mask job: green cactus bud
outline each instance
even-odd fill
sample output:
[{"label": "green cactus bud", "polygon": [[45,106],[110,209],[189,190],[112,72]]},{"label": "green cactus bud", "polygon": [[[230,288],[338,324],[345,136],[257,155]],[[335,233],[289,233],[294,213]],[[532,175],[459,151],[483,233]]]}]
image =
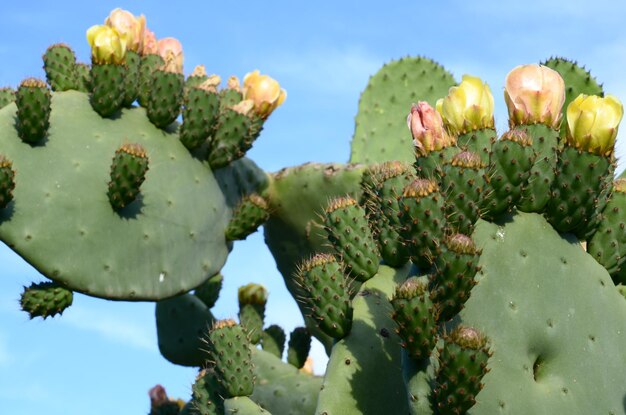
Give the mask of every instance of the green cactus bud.
[{"label": "green cactus bud", "polygon": [[126,55],[126,73],[124,79],[124,90],[123,107],[130,107],[138,97],[139,91],[139,83],[140,81],[139,74],[141,62],[141,56],[136,52],[131,50],[127,50]]},{"label": "green cactus bud", "polygon": [[329,254],[318,254],[313,257],[304,261],[298,266],[297,281],[305,293],[303,300],[311,312],[313,318],[324,332],[333,338],[340,339],[349,334],[351,328],[353,312],[350,299],[350,289],[349,284],[343,272],[342,264],[337,261],[335,257]]},{"label": "green cactus bud", "polygon": [[93,109],[101,116],[106,118],[114,114],[122,108],[125,96],[124,88],[125,84],[126,68],[124,65],[111,63],[105,64],[99,64],[93,63],[91,69],[92,92],[90,101]]},{"label": "green cactus bud", "polygon": [[223,389],[225,399],[237,396],[248,396],[252,394],[254,385],[254,374],[251,359],[251,352],[249,346],[249,342],[245,333],[241,326],[236,324],[234,320],[227,319],[215,322],[212,329],[209,333],[207,342],[214,367],[219,382]]},{"label": "green cactus bud", "polygon": [[208,160],[210,165],[213,170],[218,169],[227,165],[233,161],[242,158],[251,147],[254,141],[258,136],[262,128],[263,121],[252,114],[253,102],[251,101],[244,102],[241,106],[240,103],[228,108],[221,108],[218,117],[208,156]]},{"label": "green cactus bud", "polygon": [[476,396],[483,387],[481,380],[488,371],[487,364],[490,355],[487,346],[487,339],[475,329],[461,326],[455,329],[445,340],[443,348],[439,352],[440,367],[437,373],[436,382],[437,386],[434,390],[439,415],[452,415],[465,414],[476,402]]},{"label": "green cactus bud", "polygon": [[28,288],[24,286],[24,291],[21,296],[20,302],[22,309],[28,313],[31,319],[41,316],[45,319],[50,316],[54,317],[57,314],[62,314],[64,310],[72,304],[73,298],[73,292],[54,282],[44,282],[42,283],[33,283]]},{"label": "green cactus bud", "polygon": [[53,91],[79,90],[80,82],[76,68],[76,58],[73,50],[68,45],[60,43],[50,46],[43,55],[44,67],[47,80]]},{"label": "green cactus bud", "polygon": [[108,196],[112,207],[116,210],[121,209],[136,199],[140,191],[140,187],[144,180],[148,167],[148,158],[142,146],[138,144],[125,144],[116,151],[111,168],[111,180],[108,186]]},{"label": "green cactus bud", "polygon": [[175,121],[180,113],[182,101],[182,97],[184,82],[184,77],[182,74],[168,71],[161,69],[155,69],[151,75],[151,87],[148,101],[146,109],[149,120],[156,126],[163,129]]},{"label": "green cactus bud", "polygon": [[92,91],[91,71],[91,67],[84,63],[77,63],[75,69],[77,74],[78,82],[78,86],[77,88],[79,91],[88,93]]},{"label": "green cactus bud", "polygon": [[460,312],[470,295],[472,289],[476,283],[474,278],[479,269],[478,263],[480,252],[470,237],[462,234],[456,234],[446,238],[441,254],[437,258],[435,264],[435,273],[431,278],[431,298],[437,306],[438,314],[437,321],[446,322]]},{"label": "green cactus bud", "polygon": [[21,82],[16,94],[17,114],[17,122],[16,124],[19,136],[25,142],[32,144],[39,142],[46,136],[49,126],[49,121],[51,101],[51,94],[46,83],[38,79],[33,78],[29,78]]},{"label": "green cactus bud", "polygon": [[209,368],[201,371],[196,378],[195,382],[192,386],[192,399],[190,402],[194,415],[220,415],[224,414],[224,405],[223,390],[221,385],[214,370]]},{"label": "green cactus bud", "polygon": [[413,359],[420,360],[428,358],[434,348],[437,341],[436,329],[437,325],[435,318],[435,309],[427,289],[427,283],[415,277],[411,277],[396,288],[395,294],[391,301],[393,309],[392,319],[398,324],[396,331],[402,340],[402,345]]},{"label": "green cactus bud", "polygon": [[215,304],[218,299],[222,287],[223,281],[223,277],[221,273],[217,273],[211,277],[205,282],[195,290],[194,294],[205,304],[207,308],[212,308]]},{"label": "green cactus bud", "polygon": [[15,91],[11,88],[5,87],[1,88],[0,89],[0,109],[1,109],[8,105],[16,100],[16,95]]},{"label": "green cactus bud", "polygon": [[153,72],[164,65],[164,60],[159,54],[146,54],[141,57],[141,61],[139,69],[139,94],[138,99],[140,106],[147,107],[151,93],[153,78],[152,76]]},{"label": "green cactus bud", "polygon": [[241,325],[248,337],[251,343],[256,344],[260,342],[263,330],[265,314],[265,308],[268,296],[268,292],[266,288],[258,284],[251,283],[241,287],[238,290],[239,308],[239,317]]},{"label": "green cactus bud", "polygon": [[341,258],[348,275],[360,281],[365,281],[375,275],[379,266],[378,251],[366,218],[364,209],[358,205],[356,200],[348,196],[331,199],[325,211],[324,223],[328,238]]},{"label": "green cactus bud", "polygon": [[303,367],[309,354],[311,345],[311,336],[308,330],[304,327],[296,327],[290,334],[288,345],[287,359],[288,363],[299,369]]},{"label": "green cactus bud", "polygon": [[15,187],[15,172],[12,168],[12,162],[4,156],[0,154],[0,209],[4,209],[13,199],[13,195],[12,193]]},{"label": "green cactus bud", "polygon": [[280,326],[276,325],[271,325],[265,329],[262,335],[261,343],[263,350],[274,355],[280,359],[283,355],[286,339],[286,335],[284,331]]},{"label": "green cactus bud", "polygon": [[219,96],[214,85],[215,81],[219,83],[219,76],[212,79],[207,79],[204,84],[200,84],[196,86],[190,87],[188,78],[185,88],[185,103],[183,111],[183,122],[180,132],[180,137],[181,141],[189,150],[193,150],[207,141],[214,130],[217,119],[219,106]]},{"label": "green cactus bud", "polygon": [[497,141],[493,144],[489,167],[487,175],[488,181],[485,192],[485,196],[483,204],[485,208],[484,216],[492,218],[512,208],[518,202],[524,187],[527,183],[535,157],[532,145],[532,140],[525,130],[509,130]]},{"label": "green cactus bud", "polygon": [[267,200],[256,194],[251,194],[243,198],[233,212],[233,216],[230,221],[226,230],[225,235],[227,240],[242,240],[257,230],[257,228],[267,221],[270,215]]},{"label": "green cactus bud", "polygon": [[483,202],[483,190],[485,186],[484,167],[480,156],[472,152],[464,151],[454,156],[449,165],[444,166],[444,176],[442,180],[442,188],[445,192],[446,202],[447,225],[450,231],[466,234],[470,234],[480,216],[480,209]]},{"label": "green cactus bud", "polygon": [[430,267],[438,253],[440,245],[440,241],[443,237],[446,224],[446,219],[444,211],[444,199],[439,190],[439,185],[432,179],[416,179],[404,188],[403,192],[398,201],[400,219],[403,225],[402,234],[410,249],[411,260],[419,266],[426,268]]}]

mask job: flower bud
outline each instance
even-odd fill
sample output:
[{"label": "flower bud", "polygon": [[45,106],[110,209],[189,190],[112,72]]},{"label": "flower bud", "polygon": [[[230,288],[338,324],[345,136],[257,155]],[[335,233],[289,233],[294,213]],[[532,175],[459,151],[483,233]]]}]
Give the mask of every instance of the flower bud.
[{"label": "flower bud", "polygon": [[510,71],[506,78],[504,95],[509,114],[509,124],[511,128],[523,124],[543,123],[554,128],[559,128],[562,116],[561,112],[565,97],[565,91],[564,82],[559,73],[545,66],[533,64],[519,66]]},{"label": "flower bud", "polygon": [[92,61],[96,64],[121,64],[125,62],[125,57],[127,44],[127,40],[126,36],[122,35],[114,28],[104,25],[95,25],[88,29],[87,34],[87,39],[92,49]]},{"label": "flower bud", "polygon": [[219,76],[214,74],[207,77],[208,78],[197,87],[208,92],[217,93],[217,88],[221,82],[221,77]]},{"label": "flower bud", "polygon": [[421,101],[417,104],[413,104],[410,112],[407,118],[407,124],[412,135],[414,144],[419,155],[424,156],[433,151],[442,149],[453,145],[455,140],[444,130],[441,114],[424,101]]},{"label": "flower bud", "polygon": [[244,99],[251,99],[254,103],[254,110],[257,115],[265,119],[286,99],[286,91],[282,89],[277,81],[266,75],[260,75],[260,71],[256,70],[244,76],[243,87],[243,95]]},{"label": "flower bud", "polygon": [[143,55],[154,54],[158,54],[158,44],[156,38],[155,33],[151,31],[146,27],[143,34],[143,48],[142,53]]},{"label": "flower bud", "polygon": [[231,76],[227,79],[227,89],[232,89],[241,92],[241,88],[239,79],[235,75]]},{"label": "flower bud", "polygon": [[493,114],[494,110],[494,101],[493,96],[488,85],[479,78],[468,75],[463,75],[462,82],[457,86],[449,88],[448,96],[437,101],[436,109],[442,115],[444,123],[450,134],[457,135],[484,128],[494,128],[495,123]]},{"label": "flower bud", "polygon": [[603,98],[593,95],[580,94],[575,100],[570,103],[567,109],[567,118],[568,128],[567,141],[570,146],[599,155],[608,155],[613,152],[619,124],[623,115],[623,107],[621,103],[616,97],[609,95]]},{"label": "flower bud", "polygon": [[184,57],[181,43],[177,39],[170,37],[158,40],[157,45],[159,54],[163,59],[165,63],[162,69],[168,72],[183,74],[183,61]]},{"label": "flower bud", "polygon": [[144,37],[145,24],[146,24],[145,16],[142,15],[138,17],[127,11],[120,8],[117,8],[112,11],[105,21],[105,25],[116,29],[121,35],[126,37],[127,41],[127,49],[138,53],[142,52]]},{"label": "flower bud", "polygon": [[253,111],[254,107],[254,103],[253,101],[248,99],[249,100],[243,100],[241,101],[237,104],[231,107],[232,110],[239,113],[243,115],[248,115]]}]

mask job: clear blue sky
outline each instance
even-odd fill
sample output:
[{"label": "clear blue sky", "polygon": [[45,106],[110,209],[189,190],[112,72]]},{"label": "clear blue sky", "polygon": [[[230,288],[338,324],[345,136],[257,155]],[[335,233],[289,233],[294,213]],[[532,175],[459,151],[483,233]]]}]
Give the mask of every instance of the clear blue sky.
[{"label": "clear blue sky", "polygon": [[[310,161],[347,161],[359,94],[369,78],[384,62],[408,55],[423,55],[439,61],[459,79],[464,72],[479,76],[489,83],[496,99],[496,119],[501,132],[507,121],[502,92],[506,72],[518,64],[537,62],[554,55],[575,59],[588,66],[608,92],[626,101],[626,83],[623,78],[626,65],[626,3],[611,0],[581,1],[577,0],[512,2],[496,1],[386,2],[375,1],[261,2],[167,2],[161,1],[91,2],[58,0],[54,2],[4,2],[0,19],[0,85],[16,86],[25,76],[43,77],[41,55],[49,44],[63,41],[71,45],[83,61],[90,57],[84,31],[91,25],[101,23],[116,6],[147,15],[148,26],[160,37],[175,36],[183,42],[187,74],[199,63],[225,78],[234,73],[240,77],[257,68],[279,80],[289,95],[284,105],[273,114],[249,155],[267,172]],[[15,415],[48,414],[139,414],[148,412],[147,389],[161,382],[171,395],[188,399],[195,370],[173,366],[162,358],[157,350],[153,303],[115,303],[76,295],[74,305],[60,318],[30,321],[17,304],[23,286],[44,278],[0,242],[0,403],[3,413]],[[225,268],[225,288],[214,312],[221,317],[236,316],[236,287],[252,281],[266,284],[271,291],[267,320],[290,329],[299,324],[295,304],[288,295],[259,233],[236,245]],[[625,156],[626,135],[623,131],[618,155]],[[320,348],[316,348],[318,370],[323,370]]]}]

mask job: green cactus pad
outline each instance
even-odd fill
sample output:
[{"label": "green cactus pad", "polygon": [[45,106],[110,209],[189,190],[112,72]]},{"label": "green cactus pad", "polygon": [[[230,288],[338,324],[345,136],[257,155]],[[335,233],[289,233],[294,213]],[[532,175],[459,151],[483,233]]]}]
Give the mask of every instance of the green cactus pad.
[{"label": "green cactus pad", "polygon": [[343,272],[343,264],[339,263],[334,256],[327,254],[318,254],[310,259],[306,260],[299,266],[298,281],[305,293],[303,300],[310,311],[313,319],[318,322],[319,326],[325,333],[334,338],[341,339],[349,333],[352,323],[352,309],[350,299],[350,286]]},{"label": "green cactus pad", "polygon": [[224,415],[224,406],[223,391],[221,386],[213,369],[205,369],[200,372],[196,378],[195,382],[192,386],[192,400],[190,401],[191,411],[194,415]]},{"label": "green cactus pad", "polygon": [[412,140],[406,124],[406,114],[410,112],[411,104],[420,101],[428,101],[433,107],[436,100],[446,95],[450,87],[457,84],[451,74],[435,62],[423,57],[408,57],[395,61],[389,62],[372,77],[360,98],[355,131],[352,141],[350,162],[362,162],[369,163],[393,160],[412,162],[414,158],[414,149]]},{"label": "green cactus pad", "polygon": [[246,333],[251,343],[256,344],[260,342],[263,330],[265,314],[265,308],[268,296],[268,292],[266,288],[258,284],[251,283],[245,286],[239,287],[238,291],[239,309],[239,319],[242,327]]},{"label": "green cactus pad", "polygon": [[72,291],[54,282],[45,282],[41,283],[32,283],[29,287],[25,287],[20,300],[21,308],[29,314],[30,318],[41,317],[45,319],[50,316],[53,317],[58,314],[62,314],[64,310],[72,304],[73,299],[73,295]]},{"label": "green cactus pad", "polygon": [[322,380],[319,376],[313,376],[283,362],[278,358],[267,352],[251,348],[256,377],[254,392],[250,398],[263,408],[275,414],[288,415],[314,415]]},{"label": "green cactus pad", "polygon": [[6,87],[2,87],[4,88],[0,88],[0,109],[4,108],[5,107],[16,100],[16,92],[12,88]]},{"label": "green cactus pad", "polygon": [[12,168],[12,162],[2,155],[0,153],[0,209],[5,209],[13,199],[13,191],[15,187],[15,172]]},{"label": "green cactus pad", "polygon": [[296,327],[290,334],[288,345],[287,358],[288,363],[299,369],[303,367],[309,354],[311,346],[311,335],[306,327]]},{"label": "green cactus pad", "polygon": [[92,83],[91,98],[91,104],[94,110],[103,117],[110,117],[121,109],[123,105],[125,94],[124,90],[125,82],[126,69],[124,65],[110,64],[97,64],[93,63],[91,69],[91,79]]},{"label": "green cactus pad", "polygon": [[43,56],[44,66],[47,80],[53,91],[64,91],[73,89],[77,90],[81,87],[76,67],[76,58],[73,50],[68,45],[62,44],[54,44],[47,49]]},{"label": "green cactus pad", "polygon": [[[236,397],[246,397],[252,394],[254,386],[254,375],[248,339],[242,327],[231,320],[221,320],[214,323],[213,327],[208,335],[207,346],[219,382],[223,389],[225,399]],[[229,406],[225,401],[225,407]]]},{"label": "green cactus pad", "polygon": [[520,211],[527,212],[542,212],[549,201],[551,196],[550,188],[555,177],[555,172],[557,165],[557,152],[559,136],[557,131],[546,125],[541,124],[519,126],[515,128],[525,130],[532,140],[532,144],[535,155],[535,160],[531,169],[527,185],[523,188],[520,200],[517,206]]},{"label": "green cactus pad", "polygon": [[481,163],[485,166],[489,165],[492,144],[496,141],[497,136],[496,131],[492,128],[486,128],[477,130],[462,134],[457,139],[457,146],[463,151],[468,151],[480,155]]},{"label": "green cactus pad", "polygon": [[221,273],[217,273],[208,279],[201,285],[194,290],[194,295],[200,299],[205,305],[209,309],[213,307],[219,298],[219,294],[221,290],[223,282],[223,277]]},{"label": "green cactus pad", "polygon": [[444,197],[439,191],[439,187],[435,181],[427,179],[417,179],[404,188],[402,195],[399,199],[399,214],[403,225],[402,234],[409,246],[411,255],[411,260],[419,266],[427,269],[433,262],[439,250],[440,242],[443,237],[446,224],[446,219],[444,211]]},{"label": "green cactus pad", "polygon": [[614,191],[611,198],[602,213],[597,232],[589,242],[587,247],[589,254],[605,268],[614,279],[615,283],[626,283],[626,281],[616,277],[623,274],[618,273],[623,268],[626,261],[626,233],[624,229],[626,228],[626,179],[622,178],[617,180],[614,185]]},{"label": "green cactus pad", "polygon": [[141,62],[141,56],[136,52],[127,50],[125,55],[126,73],[124,79],[124,91],[123,106],[129,107],[137,100],[139,92],[139,74]]},{"label": "green cactus pad", "polygon": [[483,249],[479,265],[483,268],[477,277],[478,282],[460,315],[461,324],[477,328],[489,338],[493,355],[489,361],[490,372],[483,378],[484,388],[476,398],[477,403],[471,410],[472,414],[623,414],[626,356],[626,303],[603,268],[584,252],[577,241],[564,239],[540,215],[518,213],[497,224],[479,221],[472,239]]},{"label": "green cactus pad", "polygon": [[116,150],[111,167],[111,180],[108,186],[108,195],[110,203],[115,210],[120,210],[135,200],[139,194],[141,184],[144,182],[146,173],[148,169],[149,160],[143,147],[138,144],[125,144]]},{"label": "green cactus pad", "polygon": [[267,201],[257,194],[252,194],[243,198],[233,212],[233,215],[225,232],[225,236],[227,240],[242,240],[254,232],[264,223],[268,220],[270,215]]},{"label": "green cactus pad", "polygon": [[600,192],[611,193],[602,187],[612,184],[611,180],[607,181],[607,177],[612,178],[610,167],[612,161],[610,157],[584,152],[567,145],[560,151],[555,180],[552,186],[552,196],[547,206],[546,216],[555,229],[560,232],[584,233],[588,226],[599,213],[598,206]]},{"label": "green cactus pad", "polygon": [[[175,137],[154,127],[147,119],[142,108],[123,110],[117,120],[103,119],[91,109],[86,95],[75,91],[54,93],[48,138],[45,145],[33,147],[19,140],[14,126],[15,106],[9,106],[0,111],[0,146],[4,155],[13,162],[18,180],[14,195],[14,208],[0,211],[0,238],[46,276],[76,291],[103,298],[137,300],[157,300],[189,291],[220,270],[225,261],[228,249],[223,233],[229,218],[229,211],[217,182],[206,165],[191,156]],[[142,201],[121,215],[111,208],[107,195],[111,158],[117,148],[128,140],[141,144],[150,156],[151,168],[142,187]],[[204,206],[201,210],[190,207]]]},{"label": "green cactus pad", "polygon": [[476,402],[476,397],[483,386],[481,380],[488,371],[487,364],[489,357],[489,352],[486,346],[486,340],[483,335],[473,328],[459,326],[450,335],[445,338],[443,346],[439,352],[439,367],[436,377],[436,386],[434,393],[437,403],[438,415],[454,415],[465,414]]},{"label": "green cactus pad", "polygon": [[152,73],[165,64],[163,58],[157,54],[142,55],[139,70],[139,93],[138,100],[140,105],[147,108],[150,97],[153,83]]},{"label": "green cactus pad", "polygon": [[554,57],[540,63],[559,72],[564,81],[565,87],[565,101],[562,110],[562,119],[560,131],[560,136],[565,137],[567,133],[567,108],[572,101],[580,94],[604,96],[602,85],[598,84],[595,78],[591,76],[590,72],[583,67],[579,66],[577,63],[567,59],[558,57]]},{"label": "green cactus pad", "polygon": [[246,396],[235,396],[237,397],[228,398],[224,400],[224,414],[231,415],[271,415],[271,413],[263,408],[256,404],[253,400]]},{"label": "green cactus pad", "polygon": [[156,302],[155,312],[158,344],[161,354],[172,363],[184,366],[204,367],[209,357],[206,351],[205,336],[214,321],[213,315],[204,303],[196,296],[188,294]]},{"label": "green cactus pad", "polygon": [[393,329],[395,325],[390,316],[390,299],[396,286],[406,278],[409,268],[396,269],[381,265],[378,274],[363,284],[353,300],[354,318],[352,330],[348,336],[335,344],[332,350],[317,405],[316,414],[338,415],[347,414],[408,414],[408,401],[402,378],[400,340]]},{"label": "green cactus pad", "polygon": [[182,96],[184,84],[184,75],[170,72],[160,69],[156,69],[152,73],[151,77],[152,81],[147,107],[147,116],[154,125],[160,128],[165,128],[174,122],[180,113],[182,102]]},{"label": "green cactus pad", "polygon": [[25,142],[33,144],[38,143],[47,135],[50,123],[51,101],[51,94],[47,86],[43,81],[33,78],[28,78],[21,83],[16,93],[17,117],[16,125],[19,137]]},{"label": "green cactus pad", "polygon": [[437,305],[439,322],[446,322],[460,312],[470,295],[472,289],[476,283],[474,278],[479,269],[477,264],[480,256],[480,252],[470,237],[460,234],[455,234],[445,239],[441,254],[435,260],[435,272],[431,280],[432,299]]},{"label": "green cactus pad", "polygon": [[185,105],[182,113],[183,119],[183,123],[181,126],[180,137],[181,141],[188,149],[193,150],[205,142],[214,130],[217,119],[219,106],[219,95],[215,92],[196,87],[188,87],[189,79],[188,77],[186,88]]},{"label": "green cactus pad", "polygon": [[[404,188],[415,178],[414,171],[408,163],[394,162],[387,162],[380,165],[376,186],[369,192],[371,196],[366,200],[366,210],[370,212],[368,216],[370,227],[373,231],[381,257],[386,265],[397,267],[403,266],[409,260],[409,250],[400,233],[402,226],[398,214],[399,210],[398,199],[401,195]],[[364,195],[368,193],[364,191]]]},{"label": "green cactus pad", "polygon": [[325,222],[325,229],[328,234],[328,239],[339,255],[349,276],[359,281],[365,281],[370,278],[377,272],[379,264],[378,251],[366,218],[364,210],[353,197],[340,197],[331,200],[326,208]]},{"label": "green cactus pad", "polygon": [[402,340],[402,347],[406,349],[410,357],[416,360],[428,359],[437,341],[437,333],[436,310],[430,298],[426,282],[421,280],[417,277],[411,277],[398,286],[391,301],[393,309],[392,318],[397,325],[396,332]]},{"label": "green cactus pad", "polygon": [[273,355],[280,359],[281,359],[284,351],[286,340],[286,335],[284,331],[280,326],[276,325],[271,325],[265,329],[262,334],[261,345],[264,351]]},{"label": "green cactus pad", "polygon": [[492,153],[487,174],[488,179],[485,191],[483,217],[494,218],[500,214],[512,209],[519,199],[523,188],[527,183],[535,157],[532,147],[532,142],[524,130],[511,130],[504,134],[492,147]]}]

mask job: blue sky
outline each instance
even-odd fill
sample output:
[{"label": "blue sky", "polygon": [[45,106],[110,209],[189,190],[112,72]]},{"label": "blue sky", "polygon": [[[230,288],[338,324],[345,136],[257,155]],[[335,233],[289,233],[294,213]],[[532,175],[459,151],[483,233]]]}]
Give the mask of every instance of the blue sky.
[{"label": "blue sky", "polygon": [[[479,76],[489,83],[496,99],[496,119],[501,133],[507,121],[502,91],[505,74],[517,64],[537,62],[554,55],[570,57],[584,63],[608,91],[626,101],[626,86],[623,69],[626,65],[626,3],[607,0],[528,1],[522,2],[488,1],[394,2],[366,1],[271,2],[180,2],[174,7],[171,1],[84,2],[59,0],[54,2],[6,2],[0,15],[0,85],[16,86],[25,76],[43,77],[41,55],[49,44],[68,42],[83,62],[90,56],[84,30],[103,21],[116,6],[147,15],[148,26],[160,37],[175,36],[183,42],[187,74],[199,63],[225,78],[232,74],[240,76],[257,68],[279,80],[288,93],[286,103],[273,114],[249,156],[268,172],[310,161],[347,161],[359,94],[369,78],[384,62],[408,55],[424,55],[440,62],[459,79],[465,73]],[[147,389],[161,382],[171,395],[188,399],[195,370],[173,366],[157,352],[153,304],[110,302],[76,295],[74,305],[60,318],[30,321],[17,304],[23,286],[44,279],[41,275],[0,243],[0,400],[4,412],[19,415],[46,413],[50,415],[73,414],[148,413]],[[259,233],[236,245],[224,270],[225,287],[214,313],[221,317],[236,316],[236,287],[252,281],[266,284],[270,291],[267,321],[290,329],[299,324],[295,304],[288,295]],[[320,349],[315,348],[318,371],[324,369]],[[617,155],[626,156],[624,131]]]}]

